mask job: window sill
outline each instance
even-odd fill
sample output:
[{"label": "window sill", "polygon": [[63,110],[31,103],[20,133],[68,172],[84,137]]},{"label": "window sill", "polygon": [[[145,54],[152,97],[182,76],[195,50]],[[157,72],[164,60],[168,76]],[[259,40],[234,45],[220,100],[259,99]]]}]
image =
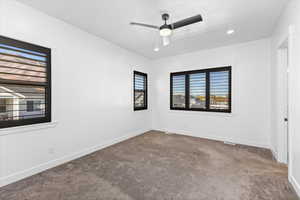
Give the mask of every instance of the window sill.
[{"label": "window sill", "polygon": [[7,135],[23,133],[28,132],[44,129],[47,129],[56,127],[58,123],[59,122],[55,121],[53,122],[41,123],[39,124],[27,125],[15,127],[4,128],[0,129],[0,137],[3,136]]},{"label": "window sill", "polygon": [[134,108],[134,111],[139,111],[148,110],[148,108]]},{"label": "window sill", "polygon": [[177,114],[192,115],[199,115],[197,116],[201,115],[205,116],[220,117],[231,117],[235,116],[235,114],[226,112],[215,112],[199,111],[183,110],[169,109],[169,113],[173,114]]}]

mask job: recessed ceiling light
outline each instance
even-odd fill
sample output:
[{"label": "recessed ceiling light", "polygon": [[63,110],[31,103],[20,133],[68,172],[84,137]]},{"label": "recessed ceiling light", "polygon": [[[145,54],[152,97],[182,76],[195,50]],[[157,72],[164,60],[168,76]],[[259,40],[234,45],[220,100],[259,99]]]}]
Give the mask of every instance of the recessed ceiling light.
[{"label": "recessed ceiling light", "polygon": [[235,33],[235,30],[231,29],[227,31],[227,34],[230,35]]},{"label": "recessed ceiling light", "polygon": [[154,50],[156,52],[158,52],[160,49],[157,47],[155,47]]}]

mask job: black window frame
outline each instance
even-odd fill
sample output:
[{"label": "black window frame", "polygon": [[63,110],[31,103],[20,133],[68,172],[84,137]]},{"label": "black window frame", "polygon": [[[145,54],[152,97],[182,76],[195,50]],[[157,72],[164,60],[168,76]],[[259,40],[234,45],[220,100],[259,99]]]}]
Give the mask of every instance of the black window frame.
[{"label": "black window frame", "polygon": [[26,119],[12,120],[4,121],[0,121],[0,129],[3,128],[15,127],[20,126],[30,125],[51,122],[52,116],[51,87],[51,79],[52,81],[51,74],[51,48],[49,48],[34,44],[14,39],[0,35],[0,43],[23,49],[29,50],[40,53],[46,54],[46,82],[43,84],[37,84],[33,82],[27,81],[19,81],[1,80],[0,78],[0,84],[10,85],[31,86],[40,86],[45,88],[45,116],[43,117],[32,118]]},{"label": "black window frame", "polygon": [[[133,76],[133,88],[134,92],[133,97],[133,101],[134,111],[148,110],[146,109],[148,109],[148,78],[147,73],[140,72],[138,71],[134,71]],[[144,99],[145,103],[144,101],[144,106],[142,107],[136,107],[135,104],[135,96],[136,92],[135,85],[135,75],[139,75],[144,77],[145,79],[145,92],[144,90],[145,95]]]},{"label": "black window frame", "polygon": [[[187,71],[175,72],[170,73],[170,110],[194,111],[210,112],[229,113],[233,112],[232,111],[232,66],[224,66],[226,67],[221,67],[211,68],[196,70]],[[210,109],[210,72],[218,72],[221,71],[228,71],[229,73],[229,88],[228,101],[229,99],[228,105],[228,109]],[[205,73],[206,75],[206,86],[205,90],[206,94],[206,108],[189,108],[190,100],[190,88],[189,75],[193,74],[197,74],[195,73]],[[173,107],[173,83],[172,78],[173,76],[177,76],[180,75],[185,75],[185,108],[183,108]]]}]

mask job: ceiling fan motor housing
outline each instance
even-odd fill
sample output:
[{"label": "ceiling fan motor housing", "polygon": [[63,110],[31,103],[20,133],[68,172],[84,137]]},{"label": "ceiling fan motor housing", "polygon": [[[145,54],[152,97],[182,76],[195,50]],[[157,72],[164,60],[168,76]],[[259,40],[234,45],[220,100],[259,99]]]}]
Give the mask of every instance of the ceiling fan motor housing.
[{"label": "ceiling fan motor housing", "polygon": [[170,25],[165,24],[161,26],[160,29],[160,30],[165,29],[172,29],[171,25]]}]

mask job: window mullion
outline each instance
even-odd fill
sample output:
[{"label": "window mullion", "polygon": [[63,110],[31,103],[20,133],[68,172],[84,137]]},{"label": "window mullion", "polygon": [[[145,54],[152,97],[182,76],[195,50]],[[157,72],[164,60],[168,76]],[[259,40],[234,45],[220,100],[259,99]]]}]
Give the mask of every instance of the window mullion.
[{"label": "window mullion", "polygon": [[190,80],[189,82],[190,78],[189,74],[186,74],[185,77],[185,82],[186,80],[185,85],[185,105],[186,103],[185,108],[186,109],[190,109]]},{"label": "window mullion", "polygon": [[208,72],[206,72],[206,110],[209,110],[210,108],[210,73]]}]

